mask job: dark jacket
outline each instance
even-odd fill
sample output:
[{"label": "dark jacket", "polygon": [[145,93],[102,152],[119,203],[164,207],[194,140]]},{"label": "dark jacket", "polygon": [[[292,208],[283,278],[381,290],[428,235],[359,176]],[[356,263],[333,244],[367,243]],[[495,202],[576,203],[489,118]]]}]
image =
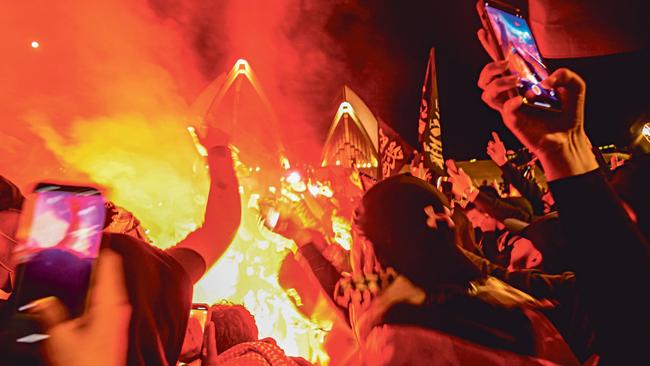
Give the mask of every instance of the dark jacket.
[{"label": "dark jacket", "polygon": [[577,275],[577,293],[592,321],[597,335],[597,346],[605,364],[639,364],[647,361],[647,348],[650,343],[650,297],[647,290],[650,279],[650,246],[626,213],[619,199],[600,171],[596,170],[588,173],[558,180],[548,183],[556,201],[569,242],[565,252]]}]

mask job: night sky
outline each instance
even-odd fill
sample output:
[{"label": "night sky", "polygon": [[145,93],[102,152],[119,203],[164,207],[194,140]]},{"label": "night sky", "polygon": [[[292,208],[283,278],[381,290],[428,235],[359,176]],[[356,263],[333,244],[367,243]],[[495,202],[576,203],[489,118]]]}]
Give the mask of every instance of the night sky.
[{"label": "night sky", "polygon": [[[485,147],[492,130],[499,132],[510,149],[519,147],[513,136],[502,126],[499,115],[483,104],[480,98],[481,92],[476,83],[481,69],[490,60],[475,35],[480,23],[473,1],[385,2],[362,2],[341,4],[329,21],[327,31],[345,50],[347,64],[356,76],[350,83],[376,112],[413,145],[417,144],[417,124],[419,103],[429,47],[435,47],[445,157],[466,160],[472,158],[486,159]],[[582,75],[588,86],[587,115],[587,130],[596,145],[614,144],[626,145],[626,125],[649,116],[650,94],[643,85],[650,85],[649,54],[647,50],[631,54],[572,60],[546,60],[552,68],[567,66]]]}]

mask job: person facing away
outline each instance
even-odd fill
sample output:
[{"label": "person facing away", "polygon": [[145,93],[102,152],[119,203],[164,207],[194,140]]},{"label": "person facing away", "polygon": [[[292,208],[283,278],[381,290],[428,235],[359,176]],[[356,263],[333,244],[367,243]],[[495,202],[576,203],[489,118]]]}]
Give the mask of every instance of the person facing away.
[{"label": "person facing away", "polygon": [[205,352],[203,365],[208,366],[220,365],[239,366],[304,366],[312,364],[299,357],[288,357],[272,338],[258,339],[258,330],[255,319],[251,313],[242,305],[226,303],[221,303],[211,306],[211,317],[206,326],[206,335],[204,348]]},{"label": "person facing away", "polygon": [[[403,334],[403,328],[426,330],[441,336],[436,339],[452,340],[478,347],[488,354],[497,353],[515,358],[538,357],[562,364],[576,364],[577,360],[558,332],[539,311],[544,306],[538,300],[491,277],[484,276],[461,251],[456,243],[455,226],[451,218],[447,200],[434,186],[409,175],[397,175],[378,183],[365,194],[356,213],[355,228],[361,240],[365,240],[373,253],[367,257],[376,262],[374,266],[380,277],[387,280],[380,284],[381,289],[370,305],[353,316],[352,323],[362,347],[371,354],[373,345],[364,344],[364,339],[377,339],[372,335],[385,329],[395,329],[395,335]],[[412,352],[424,351],[428,346],[420,343]],[[459,352],[453,346],[447,353]],[[390,271],[393,276],[383,276]],[[399,343],[399,336],[393,340]]]}]

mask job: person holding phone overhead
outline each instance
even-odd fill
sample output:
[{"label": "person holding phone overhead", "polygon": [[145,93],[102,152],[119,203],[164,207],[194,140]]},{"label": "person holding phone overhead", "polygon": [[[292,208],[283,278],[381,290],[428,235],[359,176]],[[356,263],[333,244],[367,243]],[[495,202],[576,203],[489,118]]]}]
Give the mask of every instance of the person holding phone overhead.
[{"label": "person holding phone overhead", "polygon": [[[235,175],[231,153],[227,146],[227,135],[211,126],[203,141],[208,150],[208,162],[211,181],[204,222],[202,226],[174,247],[165,250],[161,250],[135,238],[123,234],[107,233],[103,234],[102,248],[111,249],[122,258],[129,302],[133,310],[129,328],[127,358],[127,365],[175,365],[180,353],[191,304],[193,285],[204,273],[225,251],[233,238],[240,224],[241,211],[237,177]],[[0,332],[0,354],[14,345],[3,338],[4,332]],[[11,248],[15,245],[15,225],[7,228]],[[9,302],[16,296],[9,295]],[[19,359],[16,364],[24,365]],[[18,210],[12,215],[19,216]]]},{"label": "person holding phone overhead", "polygon": [[[504,123],[523,145],[538,157],[543,167],[569,241],[564,252],[576,273],[578,295],[596,331],[596,350],[604,364],[638,364],[647,358],[647,345],[650,340],[650,317],[647,310],[650,306],[650,296],[643,290],[650,279],[650,244],[628,214],[620,198],[601,172],[585,129],[586,84],[580,76],[566,68],[558,69],[542,81],[542,87],[555,89],[563,110],[558,113],[537,110],[524,103],[524,97],[508,92],[518,87],[517,81],[501,77],[510,73],[508,62],[495,61],[485,66],[479,77],[479,86],[484,90],[483,98],[486,103],[501,114]],[[477,34],[486,51],[498,61],[498,45],[491,34],[482,29]],[[481,1],[479,7],[486,3]]]}]

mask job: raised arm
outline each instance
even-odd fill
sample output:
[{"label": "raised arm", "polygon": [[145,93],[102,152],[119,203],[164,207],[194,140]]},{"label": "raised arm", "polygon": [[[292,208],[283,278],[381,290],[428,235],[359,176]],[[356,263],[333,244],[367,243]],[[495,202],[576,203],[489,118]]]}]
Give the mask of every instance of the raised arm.
[{"label": "raised arm", "polygon": [[[600,353],[607,364],[632,364],[645,355],[645,348],[650,340],[650,317],[647,310],[650,306],[650,297],[645,289],[650,278],[650,247],[626,213],[619,199],[598,169],[599,167],[584,129],[584,108],[586,89],[584,81],[576,74],[566,69],[558,69],[545,80],[542,86],[555,89],[562,104],[562,112],[550,112],[532,109],[524,105],[521,96],[509,97],[503,92],[516,87],[517,81],[499,81],[498,74],[482,78],[486,103],[501,113],[504,123],[522,143],[538,156],[543,166],[570,242],[566,249],[566,253],[576,272],[578,293],[586,306],[597,332]],[[491,73],[486,66],[484,73]]]},{"label": "raised arm", "polygon": [[540,216],[544,214],[544,203],[542,199],[542,193],[539,187],[535,182],[528,179],[516,168],[514,164],[508,161],[506,153],[506,149],[504,144],[496,132],[492,132],[493,139],[488,142],[487,149],[487,153],[490,157],[501,170],[504,181],[508,181],[513,186],[531,203],[535,214]]},{"label": "raised arm", "polygon": [[529,223],[532,219],[530,214],[519,208],[512,205],[500,198],[480,191],[473,183],[471,177],[464,172],[462,168],[458,168],[453,160],[449,159],[446,163],[449,176],[452,183],[452,193],[459,199],[465,199],[473,203],[482,211],[501,222],[508,218],[515,218]]},{"label": "raised arm", "polygon": [[[241,205],[238,181],[234,170],[231,152],[225,143],[226,137],[208,139],[204,145],[211,146],[208,150],[209,173],[211,181],[204,219],[202,226],[190,234],[172,249],[179,261],[188,269],[187,262],[193,262],[188,271],[195,282],[222,256],[235,236],[241,221]],[[195,269],[196,263],[191,253],[182,250],[190,250],[199,255],[203,262],[203,270]]]}]

